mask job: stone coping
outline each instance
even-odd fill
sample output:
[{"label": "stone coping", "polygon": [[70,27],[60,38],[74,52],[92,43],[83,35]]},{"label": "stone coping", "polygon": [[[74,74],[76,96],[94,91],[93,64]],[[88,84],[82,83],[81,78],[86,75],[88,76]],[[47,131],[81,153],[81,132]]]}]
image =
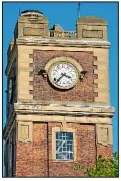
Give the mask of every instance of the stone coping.
[{"label": "stone coping", "polygon": [[27,45],[36,45],[36,46],[40,44],[41,45],[47,45],[49,46],[50,44],[53,45],[55,44],[61,46],[70,46],[68,45],[77,47],[79,46],[80,47],[85,47],[83,46],[90,47],[106,47],[108,48],[111,44],[111,43],[107,41],[95,40],[87,40],[77,39],[71,40],[73,39],[69,40],[71,39],[64,39],[48,38],[19,38],[16,40],[16,44],[20,45],[24,44],[23,45],[27,44],[25,45],[29,44]]},{"label": "stone coping", "polygon": [[14,103],[14,107],[19,106],[23,106],[21,105],[26,106],[34,106],[34,107],[38,106],[42,106],[57,107],[65,107],[63,108],[67,107],[71,107],[84,108],[88,108],[86,109],[91,108],[99,108],[110,109],[110,110],[114,109],[112,106],[103,104],[99,105],[100,104],[82,103],[84,104],[80,103],[81,104],[77,103],[73,103],[75,104],[69,103],[64,104],[62,103],[44,103],[46,104],[36,101],[38,102],[34,101],[36,102],[20,102]]}]

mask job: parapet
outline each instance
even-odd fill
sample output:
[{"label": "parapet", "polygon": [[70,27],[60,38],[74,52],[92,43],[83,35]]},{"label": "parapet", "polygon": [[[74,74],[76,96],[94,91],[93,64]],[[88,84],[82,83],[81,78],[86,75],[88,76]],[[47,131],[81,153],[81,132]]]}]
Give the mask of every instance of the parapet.
[{"label": "parapet", "polygon": [[44,38],[67,39],[73,39],[92,40],[99,40],[106,41],[107,39],[107,23],[103,18],[87,16],[85,17],[81,17],[77,20],[76,25],[76,31],[65,31],[59,24],[55,24],[52,29],[48,29],[48,24],[49,24],[48,20],[43,14],[43,13],[37,10],[27,10],[22,12],[21,12],[14,31],[14,39],[19,38]]}]

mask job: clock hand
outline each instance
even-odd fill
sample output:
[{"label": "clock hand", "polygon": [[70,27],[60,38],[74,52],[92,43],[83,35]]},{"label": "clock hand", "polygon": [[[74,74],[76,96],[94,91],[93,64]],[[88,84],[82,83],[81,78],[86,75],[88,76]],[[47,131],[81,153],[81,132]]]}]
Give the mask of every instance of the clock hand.
[{"label": "clock hand", "polygon": [[60,76],[58,80],[57,78],[57,81],[55,82],[57,82],[64,76],[66,75],[62,73],[61,76],[61,78]]},{"label": "clock hand", "polygon": [[64,76],[70,79],[71,78],[73,78],[67,75],[65,74],[67,73],[61,73],[61,77],[60,77],[56,80],[55,81],[57,82]]},{"label": "clock hand", "polygon": [[64,75],[64,76],[72,80],[72,77],[67,75],[66,74],[65,72]]},{"label": "clock hand", "polygon": [[65,74],[66,77],[69,78],[73,78],[69,76]]}]

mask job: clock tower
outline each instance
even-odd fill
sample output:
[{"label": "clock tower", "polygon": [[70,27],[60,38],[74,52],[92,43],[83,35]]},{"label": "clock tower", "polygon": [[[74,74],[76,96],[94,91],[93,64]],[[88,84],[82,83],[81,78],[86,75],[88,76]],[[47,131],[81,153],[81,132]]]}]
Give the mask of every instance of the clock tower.
[{"label": "clock tower", "polygon": [[112,157],[112,118],[115,110],[110,106],[109,95],[109,69],[108,65],[109,57],[109,50],[110,44],[107,39],[107,24],[104,19],[96,17],[80,17],[76,23],[76,31],[66,31],[58,24],[54,25],[52,29],[48,29],[48,19],[39,11],[28,10],[21,13],[14,29],[14,38],[10,43],[8,50],[8,62],[6,70],[6,74],[8,79],[7,84],[7,122],[3,132],[3,136],[5,141],[4,158],[6,177],[74,177],[85,176],[83,169],[77,170],[74,169],[76,165],[83,165],[85,168],[95,166],[98,155],[108,158]]}]

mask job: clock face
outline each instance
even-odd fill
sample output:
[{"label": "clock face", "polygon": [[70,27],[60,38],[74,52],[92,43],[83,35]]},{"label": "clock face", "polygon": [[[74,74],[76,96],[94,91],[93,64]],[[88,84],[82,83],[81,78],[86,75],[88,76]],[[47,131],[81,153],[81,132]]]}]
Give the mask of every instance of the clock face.
[{"label": "clock face", "polygon": [[78,77],[78,72],[74,65],[70,64],[72,63],[66,62],[59,62],[55,64],[50,68],[49,73],[49,78],[51,83],[58,88],[64,89],[68,89],[73,87],[77,83]]}]

